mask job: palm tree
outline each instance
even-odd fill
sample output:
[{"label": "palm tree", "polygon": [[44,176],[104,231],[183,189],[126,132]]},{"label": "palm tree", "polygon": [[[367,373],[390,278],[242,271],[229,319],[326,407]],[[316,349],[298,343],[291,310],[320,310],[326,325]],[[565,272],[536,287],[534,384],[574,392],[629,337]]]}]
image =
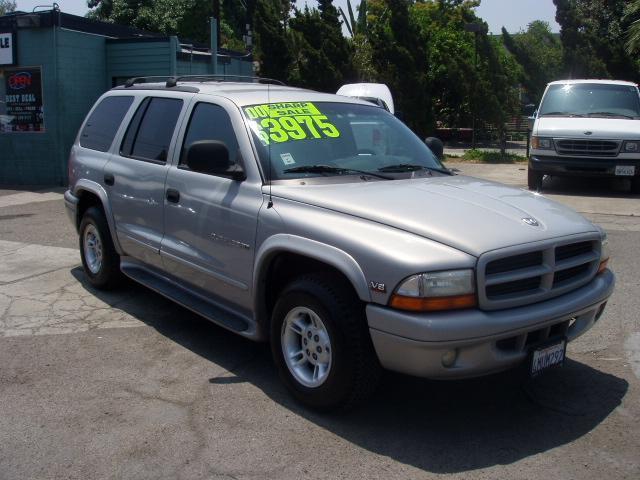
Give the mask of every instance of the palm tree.
[{"label": "palm tree", "polygon": [[636,52],[640,52],[640,0],[634,0],[627,6],[626,18],[635,18],[628,30],[627,34],[626,49],[629,54],[635,54]]},{"label": "palm tree", "polygon": [[339,6],[339,10],[342,17],[351,37],[354,37],[358,34],[363,34],[366,32],[367,22],[366,14],[367,8],[366,0],[362,0],[358,8],[358,16],[357,21],[354,15],[350,0],[347,0],[347,4],[349,15],[348,19],[343,9]]}]

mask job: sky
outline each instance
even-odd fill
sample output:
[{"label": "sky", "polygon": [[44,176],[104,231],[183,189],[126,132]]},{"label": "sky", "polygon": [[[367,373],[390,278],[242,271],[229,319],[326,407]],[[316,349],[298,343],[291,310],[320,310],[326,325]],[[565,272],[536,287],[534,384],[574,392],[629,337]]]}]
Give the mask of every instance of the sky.
[{"label": "sky", "polygon": [[[477,10],[477,14],[487,22],[491,33],[500,33],[503,25],[510,33],[515,33],[522,29],[526,29],[528,24],[535,20],[544,20],[550,23],[552,31],[559,32],[559,27],[555,20],[555,7],[552,0],[482,0],[481,6]],[[86,0],[56,0],[63,12],[78,15],[84,15],[88,10]],[[37,5],[46,4],[48,0],[17,0],[17,9],[24,11],[30,11]],[[347,13],[347,0],[334,0],[336,6],[341,6]],[[352,6],[359,4],[359,0],[352,0]],[[304,0],[299,0],[297,4],[302,4]],[[311,0],[309,4],[316,3]]]}]

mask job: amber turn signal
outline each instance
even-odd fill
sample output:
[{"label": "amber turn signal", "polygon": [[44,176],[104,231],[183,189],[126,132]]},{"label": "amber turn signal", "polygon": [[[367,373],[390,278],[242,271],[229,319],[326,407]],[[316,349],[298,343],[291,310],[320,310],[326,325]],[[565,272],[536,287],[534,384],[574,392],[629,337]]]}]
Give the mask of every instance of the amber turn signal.
[{"label": "amber turn signal", "polygon": [[600,263],[597,273],[598,274],[602,273],[603,271],[607,269],[609,260],[608,258],[603,260]]},{"label": "amber turn signal", "polygon": [[390,306],[398,309],[412,311],[435,311],[459,309],[471,308],[476,306],[477,302],[475,294],[471,294],[443,297],[411,297],[394,294],[390,301]]}]

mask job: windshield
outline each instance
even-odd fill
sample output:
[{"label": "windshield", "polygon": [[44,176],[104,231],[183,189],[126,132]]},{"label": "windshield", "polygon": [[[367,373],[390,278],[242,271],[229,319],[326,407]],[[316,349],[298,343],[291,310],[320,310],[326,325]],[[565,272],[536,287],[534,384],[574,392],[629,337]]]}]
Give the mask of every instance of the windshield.
[{"label": "windshield", "polygon": [[271,178],[275,180],[342,175],[367,175],[380,180],[415,176],[419,172],[428,175],[438,172],[448,173],[439,161],[422,141],[393,115],[378,107],[346,103],[313,102],[294,102],[251,105],[242,108],[252,130],[263,170],[268,171],[271,162]]},{"label": "windshield", "polygon": [[628,85],[600,84],[590,83],[580,83],[576,84],[554,84],[548,88],[540,108],[539,116],[576,116],[629,118],[636,119],[640,118],[640,102],[637,87]]}]

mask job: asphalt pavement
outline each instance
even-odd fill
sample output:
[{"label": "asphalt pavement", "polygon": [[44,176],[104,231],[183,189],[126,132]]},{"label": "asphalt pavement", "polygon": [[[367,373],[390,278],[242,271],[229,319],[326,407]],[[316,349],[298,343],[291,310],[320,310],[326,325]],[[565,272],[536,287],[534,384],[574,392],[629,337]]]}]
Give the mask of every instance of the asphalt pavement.
[{"label": "asphalt pavement", "polygon": [[[356,411],[341,415],[312,413],[293,401],[279,381],[266,345],[252,343],[213,325],[141,286],[128,282],[109,294],[93,290],[81,271],[76,235],[65,215],[60,190],[0,192],[0,480],[27,479],[414,479],[437,478],[484,479],[640,479],[640,201],[626,192],[625,185],[549,179],[542,193],[575,208],[608,229],[618,284],[603,317],[590,332],[569,345],[566,366],[530,381],[518,370],[473,380],[440,383],[388,373],[375,397]],[[521,165],[447,164],[466,173],[521,186],[527,181]]]}]

